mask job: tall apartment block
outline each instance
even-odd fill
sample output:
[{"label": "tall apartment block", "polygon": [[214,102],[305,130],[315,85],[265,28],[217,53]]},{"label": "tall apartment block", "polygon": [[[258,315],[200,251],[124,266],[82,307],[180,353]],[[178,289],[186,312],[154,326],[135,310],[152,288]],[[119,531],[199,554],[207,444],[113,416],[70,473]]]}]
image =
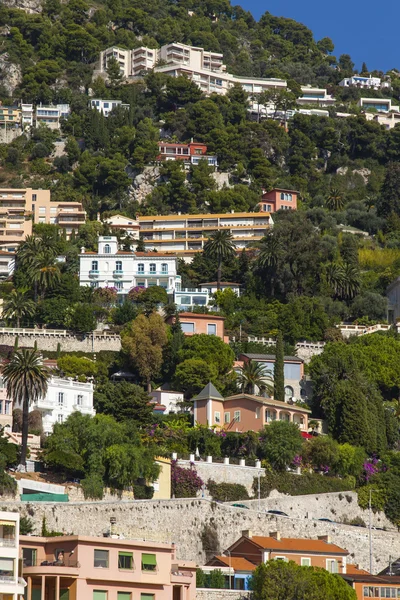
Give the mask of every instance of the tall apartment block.
[{"label": "tall apartment block", "polygon": [[23,600],[26,584],[23,578],[19,576],[19,523],[20,517],[18,512],[8,512],[0,511],[0,600]]},{"label": "tall apartment block", "polygon": [[[142,47],[131,50],[127,50],[116,47],[109,48],[101,52],[98,68],[95,74],[106,76],[108,61],[113,57],[118,61],[122,75],[126,78],[134,77],[154,68],[156,72],[160,72],[175,77],[184,75],[195,82],[205,94],[214,92],[224,95],[236,83],[241,85],[246,92],[253,95],[272,88],[287,88],[286,80],[272,78],[268,79],[241,77],[228,73],[223,62],[223,54],[205,50],[199,47],[194,47],[179,43],[172,43],[162,46],[160,50]],[[160,60],[161,66],[156,65]]]}]

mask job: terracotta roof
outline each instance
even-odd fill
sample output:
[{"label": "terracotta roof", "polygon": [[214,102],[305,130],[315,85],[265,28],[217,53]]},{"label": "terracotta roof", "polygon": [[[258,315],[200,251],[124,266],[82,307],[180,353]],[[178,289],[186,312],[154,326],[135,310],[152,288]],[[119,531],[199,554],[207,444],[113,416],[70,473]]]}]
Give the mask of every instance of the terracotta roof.
[{"label": "terracotta roof", "polygon": [[368,583],[376,585],[376,586],[384,584],[392,586],[396,586],[400,587],[400,576],[392,576],[388,575],[384,576],[380,575],[374,575],[367,573],[359,573],[357,574],[340,574],[340,576],[349,581],[357,583]]},{"label": "terracotta roof", "polygon": [[326,542],[322,540],[318,540],[299,538],[281,538],[279,541],[272,537],[252,536],[249,540],[265,550],[277,551],[275,550],[290,552],[303,552],[325,554],[338,554],[346,556],[350,553],[346,550],[334,544]]},{"label": "terracotta roof", "polygon": [[359,569],[357,565],[356,564],[348,563],[346,565],[346,574],[350,575],[353,574],[365,574],[369,575],[369,572],[363,569]]},{"label": "terracotta roof", "polygon": [[236,571],[253,571],[256,569],[256,565],[252,563],[246,559],[242,557],[215,556],[209,563],[218,561],[224,565],[230,567]]},{"label": "terracotta roof", "polygon": [[290,192],[294,193],[299,194],[300,192],[296,190],[284,188],[279,188],[277,187],[272,189],[267,192],[264,192],[264,194],[267,194],[275,191],[284,192]]},{"label": "terracotta roof", "polygon": [[304,408],[295,404],[290,404],[270,398],[241,393],[225,398],[224,402],[231,400],[240,399],[248,399],[258,403],[263,404],[269,406],[283,407],[289,410],[295,410],[298,412],[310,413],[313,412],[309,409]]}]

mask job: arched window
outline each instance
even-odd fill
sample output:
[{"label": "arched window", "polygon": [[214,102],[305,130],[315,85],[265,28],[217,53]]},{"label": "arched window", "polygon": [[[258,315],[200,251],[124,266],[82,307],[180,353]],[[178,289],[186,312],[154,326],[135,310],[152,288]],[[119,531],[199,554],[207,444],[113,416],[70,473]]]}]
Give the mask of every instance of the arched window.
[{"label": "arched window", "polygon": [[161,270],[162,274],[168,274],[168,264],[164,263],[161,266]]},{"label": "arched window", "polygon": [[111,253],[111,248],[109,244],[105,244],[104,249],[104,253],[109,254]]},{"label": "arched window", "polygon": [[156,265],[155,263],[151,263],[149,269],[150,273],[156,273]]},{"label": "arched window", "polygon": [[91,268],[92,271],[98,271],[98,261],[94,261],[96,260],[92,261]]},{"label": "arched window", "polygon": [[122,272],[122,261],[116,261],[116,271],[118,272]]}]

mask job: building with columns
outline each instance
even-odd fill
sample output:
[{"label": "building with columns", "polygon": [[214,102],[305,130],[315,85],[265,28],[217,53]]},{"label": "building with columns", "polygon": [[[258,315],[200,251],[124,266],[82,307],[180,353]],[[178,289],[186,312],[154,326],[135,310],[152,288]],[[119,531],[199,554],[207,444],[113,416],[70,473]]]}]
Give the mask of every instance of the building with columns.
[{"label": "building with columns", "polygon": [[170,295],[181,287],[181,279],[177,272],[177,260],[176,256],[159,252],[145,252],[123,251],[119,249],[117,237],[111,236],[99,236],[98,241],[98,252],[87,252],[82,248],[80,256],[80,285],[94,288],[103,287],[113,287],[117,289],[118,295],[122,300],[133,287],[144,287],[159,286],[165,288]]},{"label": "building with columns", "polygon": [[23,600],[26,583],[24,579],[19,576],[19,527],[20,517],[18,512],[8,512],[0,511],[0,600]]},{"label": "building with columns", "polygon": [[113,533],[113,524],[108,537],[94,537],[75,535],[52,537],[20,536],[20,553],[23,564],[23,574],[27,581],[27,600],[196,600],[196,564],[191,562],[176,559],[176,545],[126,539]]}]

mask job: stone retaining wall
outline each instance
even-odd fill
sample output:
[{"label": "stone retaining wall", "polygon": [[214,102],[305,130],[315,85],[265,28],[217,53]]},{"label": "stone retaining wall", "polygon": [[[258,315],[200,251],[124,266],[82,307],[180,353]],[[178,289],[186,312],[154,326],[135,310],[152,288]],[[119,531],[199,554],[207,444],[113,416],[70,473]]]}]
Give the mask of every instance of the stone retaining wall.
[{"label": "stone retaining wall", "polygon": [[[246,487],[248,493],[251,497],[253,494],[253,482],[258,473],[265,477],[265,469],[255,467],[230,464],[216,463],[214,462],[210,463],[203,461],[196,461],[194,464],[197,473],[206,484],[210,478],[217,483],[221,483],[240,484]],[[187,460],[178,460],[178,465],[183,468],[189,469],[192,463]],[[208,490],[204,489],[206,496],[208,495]]]},{"label": "stone retaining wall", "polygon": [[251,592],[249,591],[234,590],[222,589],[216,589],[196,588],[196,600],[246,600],[250,598]]},{"label": "stone retaining wall", "polygon": [[46,335],[42,333],[5,333],[0,331],[0,345],[14,346],[16,337],[18,337],[18,346],[23,347],[33,348],[36,342],[38,350],[51,351],[57,351],[60,343],[60,349],[65,352],[80,351],[88,353],[104,351],[119,351],[121,347],[120,335],[74,335],[69,333],[63,334]]},{"label": "stone retaining wall", "polygon": [[[27,503],[7,501],[0,501],[0,510],[17,510],[31,518],[34,524],[34,533],[40,534],[44,515],[48,529],[66,533],[96,536],[102,536],[104,532],[109,531],[110,517],[116,517],[115,531],[131,539],[151,540],[161,542],[176,542],[178,559],[194,560],[200,566],[206,561],[201,534],[208,538],[215,532],[216,539],[207,540],[215,545],[218,552],[224,550],[240,537],[242,530],[251,530],[254,535],[267,535],[271,532],[279,530],[283,537],[303,537],[316,539],[318,535],[331,535],[333,542],[349,551],[348,561],[358,563],[364,568],[369,567],[368,529],[322,522],[313,520],[277,517],[252,510],[236,508],[202,499],[180,499],[178,500],[139,500],[135,501],[64,503]],[[373,530],[373,572],[377,573],[388,565],[390,556],[400,556],[400,537],[397,531],[381,531]]]}]

